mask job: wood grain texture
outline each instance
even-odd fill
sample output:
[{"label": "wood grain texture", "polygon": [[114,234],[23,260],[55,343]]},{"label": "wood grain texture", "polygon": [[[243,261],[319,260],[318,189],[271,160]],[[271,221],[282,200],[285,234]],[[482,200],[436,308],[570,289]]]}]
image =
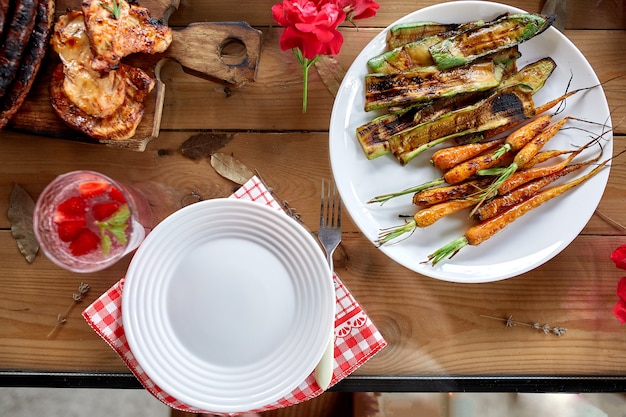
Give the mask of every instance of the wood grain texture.
[{"label": "wood grain texture", "polygon": [[[614,248],[626,242],[626,230],[594,215],[577,239],[549,263],[520,276],[495,283],[468,285],[443,282],[416,274],[395,264],[372,245],[346,216],[343,240],[335,256],[336,270],[386,338],[390,345],[356,371],[361,375],[457,375],[530,374],[558,376],[577,374],[626,375],[626,342],[624,329],[610,312],[616,300],[615,286],[623,271],[616,269],[608,256]],[[0,132],[0,211],[7,213],[10,191],[17,182],[35,199],[57,174],[76,169],[92,169],[149,190],[157,213],[155,223],[186,203],[188,196],[199,195],[204,199],[229,196],[237,186],[214,172],[207,159],[192,160],[183,156],[179,148],[192,134],[207,133],[230,135],[220,149],[260,173],[279,195],[300,213],[305,223],[314,231],[318,221],[320,180],[332,176],[328,155],[328,128],[333,98],[315,72],[311,72],[308,114],[300,113],[301,74],[292,54],[277,47],[280,29],[272,26],[269,10],[273,1],[246,0],[236,9],[224,2],[186,0],[169,19],[182,27],[198,20],[219,21],[246,20],[263,31],[262,53],[256,81],[229,90],[220,83],[203,80],[185,73],[177,63],[165,63],[160,76],[167,89],[164,99],[160,134],[142,153],[9,131]],[[83,280],[92,286],[83,306],[104,292],[124,274],[130,258],[101,273],[82,275],[62,271],[40,254],[31,266],[22,258],[10,233],[7,216],[0,216],[0,366],[3,370],[128,372],[124,364],[80,317],[81,306],[76,306],[54,338],[45,337],[55,325],[57,315],[68,309],[72,293]],[[566,33],[589,60],[603,82],[624,74],[626,30],[612,28],[613,22],[601,20],[592,27],[579,29],[572,23]],[[380,15],[370,23],[376,27],[342,28],[346,41],[337,59],[347,69],[361,49],[388,23],[415,9],[432,3],[422,0],[412,3],[396,0],[382,2]],[[615,163],[598,211],[626,226],[626,164]],[[626,125],[620,121],[626,116],[626,76],[606,83],[605,87],[615,127],[615,150],[626,149]],[[481,316],[507,317],[511,314],[517,321],[567,327],[566,336],[558,337],[522,326],[506,327],[503,322]],[[540,9],[542,2],[510,2],[518,6]]]},{"label": "wood grain texture", "polygon": [[[182,2],[176,13],[171,16],[170,21],[176,25],[183,25],[201,18],[213,21],[232,20],[244,20],[255,26],[270,26],[275,25],[270,12],[271,6],[279,0],[243,0],[237,3],[241,6],[234,9],[226,2],[206,2],[200,5],[189,2]],[[619,0],[577,0],[568,2],[566,28],[579,29],[595,29],[599,28],[614,29],[626,29],[626,17],[623,3]],[[441,1],[417,0],[413,1],[393,0],[380,0],[381,7],[375,17],[358,22],[360,27],[384,27],[392,23],[399,18],[414,11],[430,6]],[[531,12],[540,12],[545,0],[516,0],[500,2]]]}]

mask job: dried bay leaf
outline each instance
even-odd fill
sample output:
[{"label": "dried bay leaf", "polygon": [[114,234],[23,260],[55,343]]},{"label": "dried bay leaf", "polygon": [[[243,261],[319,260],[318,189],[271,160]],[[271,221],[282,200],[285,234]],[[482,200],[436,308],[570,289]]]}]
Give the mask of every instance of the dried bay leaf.
[{"label": "dried bay leaf", "polygon": [[25,258],[29,263],[33,262],[39,250],[39,245],[34,233],[33,222],[33,216],[35,203],[31,196],[20,186],[16,184],[11,192],[8,213],[8,217],[11,223],[11,232],[16,241],[18,248]]},{"label": "dried bay leaf", "polygon": [[256,174],[246,166],[231,155],[220,153],[215,153],[211,155],[211,165],[218,174],[240,185],[242,185]]},{"label": "dried bay leaf", "polygon": [[181,151],[184,156],[195,160],[209,157],[230,142],[233,138],[233,134],[201,133],[190,136],[181,146]]}]

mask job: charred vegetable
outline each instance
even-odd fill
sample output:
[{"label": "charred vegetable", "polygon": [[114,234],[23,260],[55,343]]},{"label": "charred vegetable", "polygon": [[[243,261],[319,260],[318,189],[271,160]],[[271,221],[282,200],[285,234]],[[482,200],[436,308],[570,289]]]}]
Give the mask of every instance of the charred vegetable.
[{"label": "charred vegetable", "polygon": [[503,68],[493,62],[483,62],[448,70],[440,70],[435,67],[426,67],[407,72],[395,74],[368,74],[365,79],[365,110],[369,111],[386,107],[411,103],[428,101],[439,98],[448,97],[464,93],[489,90],[498,86],[502,80]]},{"label": "charred vegetable", "polygon": [[467,230],[464,235],[437,250],[428,256],[427,261],[434,265],[442,260],[453,256],[464,247],[469,245],[476,246],[487,240],[502,230],[507,226],[520,217],[550,200],[561,195],[572,188],[581,184],[594,176],[604,168],[610,160],[609,158],[588,173],[567,183],[550,188],[542,191],[501,213]]},{"label": "charred vegetable", "polygon": [[375,73],[387,74],[410,71],[410,70],[418,67],[433,66],[434,62],[428,48],[444,39],[440,36],[432,36],[393,49],[373,58],[368,61],[369,68]]},{"label": "charred vegetable", "polygon": [[528,89],[516,87],[511,89],[496,92],[487,98],[474,105],[449,113],[433,121],[421,124],[414,128],[393,136],[389,140],[391,151],[402,164],[406,164],[417,155],[451,138],[492,129],[532,117],[534,113],[534,105],[531,93]]},{"label": "charred vegetable", "polygon": [[442,69],[447,69],[465,65],[487,55],[519,44],[532,38],[541,33],[552,24],[553,18],[538,14],[526,13],[519,14],[507,14],[495,20],[476,26],[456,35],[449,37],[430,47],[430,53],[437,66]]},{"label": "charred vegetable", "polygon": [[373,159],[389,152],[390,147],[387,139],[396,134],[419,125],[426,122],[434,120],[452,111],[457,110],[475,103],[480,99],[486,97],[485,92],[462,94],[425,103],[421,105],[412,106],[402,112],[394,113],[387,113],[356,129],[357,138],[368,158]]},{"label": "charred vegetable", "polygon": [[456,24],[444,24],[426,21],[412,23],[398,24],[391,27],[387,40],[388,46],[393,49],[409,43],[418,41],[427,37],[438,35],[457,29],[460,25]]},{"label": "charred vegetable", "polygon": [[[465,107],[474,104],[487,96],[490,91],[484,92],[468,93],[411,106],[397,113],[386,113],[361,126],[356,129],[356,135],[359,142],[368,159],[373,159],[390,152],[390,147],[388,141],[390,137],[401,132]],[[503,88],[520,84],[529,88],[535,93],[544,85],[547,79],[552,73],[556,65],[552,59],[544,58],[527,65],[517,72],[506,77],[497,88]]]}]

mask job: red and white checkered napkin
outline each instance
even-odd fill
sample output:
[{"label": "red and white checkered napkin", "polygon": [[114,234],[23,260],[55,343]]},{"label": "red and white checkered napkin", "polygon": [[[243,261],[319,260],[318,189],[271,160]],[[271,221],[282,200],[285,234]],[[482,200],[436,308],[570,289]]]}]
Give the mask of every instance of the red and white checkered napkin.
[{"label": "red and white checkered napkin", "polygon": [[[350,374],[366,361],[386,346],[386,342],[364,311],[335,273],[334,282],[336,295],[334,369],[331,385],[335,384]],[[89,324],[119,355],[145,388],[157,398],[169,406],[182,411],[211,413],[211,410],[198,410],[174,398],[153,383],[138,363],[130,349],[124,332],[121,309],[124,279],[123,278],[84,310],[82,314]],[[259,412],[294,405],[318,396],[323,392],[316,383],[312,374],[287,396],[258,410],[249,410]],[[271,194],[257,177],[253,177],[230,197],[240,198],[259,202],[283,210]]]}]

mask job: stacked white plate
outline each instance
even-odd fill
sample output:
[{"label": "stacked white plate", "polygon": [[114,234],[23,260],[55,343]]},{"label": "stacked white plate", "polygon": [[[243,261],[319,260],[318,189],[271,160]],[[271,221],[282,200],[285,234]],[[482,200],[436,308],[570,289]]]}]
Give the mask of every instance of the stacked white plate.
[{"label": "stacked white plate", "polygon": [[311,374],[323,353],[333,326],[335,301],[332,277],[324,256],[313,237],[294,220],[276,210],[258,203],[234,199],[216,199],[197,203],[179,210],[159,224],[148,236],[132,260],[126,278],[123,301],[123,323],[131,350],[147,375],[164,391],[190,406],[217,412],[235,412],[255,409],[271,403],[290,393]]}]

